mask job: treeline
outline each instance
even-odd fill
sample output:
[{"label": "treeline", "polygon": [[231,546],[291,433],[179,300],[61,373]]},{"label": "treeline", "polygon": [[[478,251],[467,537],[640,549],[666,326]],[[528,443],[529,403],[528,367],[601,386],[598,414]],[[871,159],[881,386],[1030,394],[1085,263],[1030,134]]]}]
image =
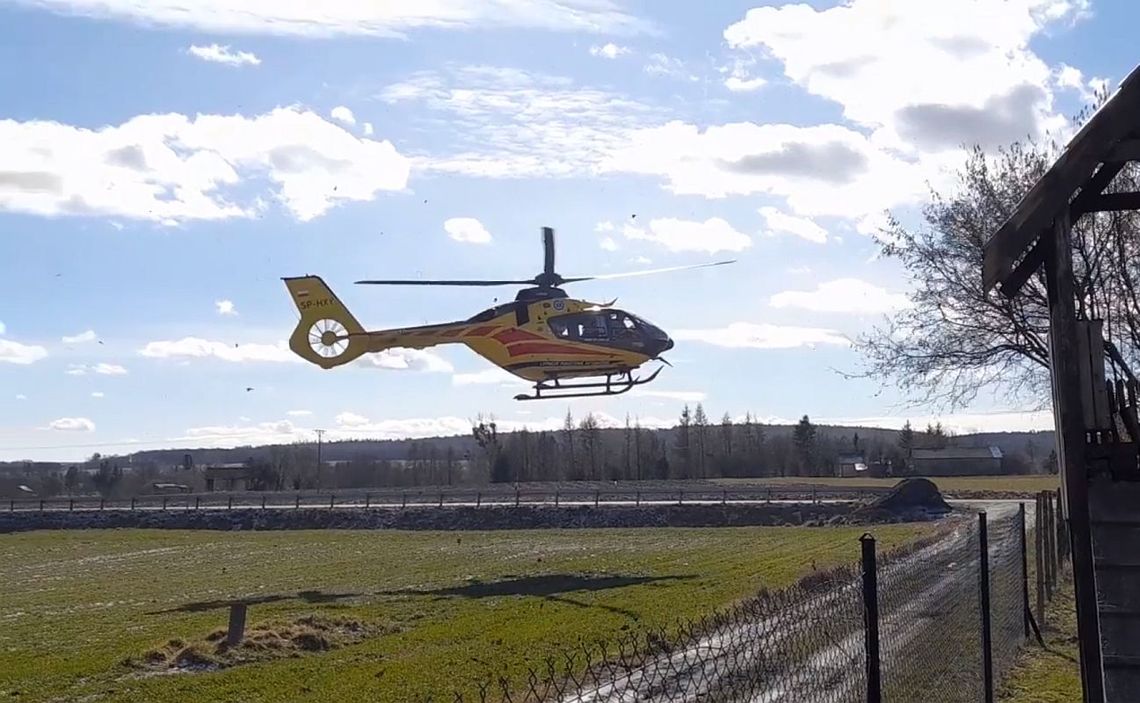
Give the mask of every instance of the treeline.
[{"label": "treeline", "polygon": [[[908,421],[902,430],[816,426],[805,414],[795,426],[764,424],[748,414],[738,423],[727,414],[712,422],[701,404],[683,409],[674,428],[644,428],[636,418],[627,418],[623,427],[606,428],[592,415],[576,418],[568,412],[560,430],[500,432],[493,417],[479,417],[474,421],[471,436],[405,440],[402,458],[390,458],[389,452],[374,453],[369,442],[337,443],[334,463],[325,455],[318,466],[316,445],[308,443],[251,448],[241,461],[247,469],[252,491],[435,486],[476,486],[496,482],[708,479],[726,477],[835,476],[840,457],[857,458],[881,472],[904,474],[913,448],[941,448],[951,444],[978,445],[968,437],[957,438],[937,424],[915,431]],[[200,492],[207,487],[201,462],[190,453],[168,453],[167,458],[181,457],[183,466],[198,465],[194,470],[160,463],[149,456],[105,457],[95,454],[85,462],[64,468],[0,466],[0,495],[11,497],[97,494],[113,498],[155,492],[155,484],[170,483]],[[1056,461],[1050,434],[1008,435],[1002,469],[1008,473],[1055,472]],[[983,446],[989,446],[996,436],[985,436]],[[224,456],[232,463],[235,450]],[[1021,442],[1011,452],[1010,442]],[[22,484],[32,493],[19,491]]]}]

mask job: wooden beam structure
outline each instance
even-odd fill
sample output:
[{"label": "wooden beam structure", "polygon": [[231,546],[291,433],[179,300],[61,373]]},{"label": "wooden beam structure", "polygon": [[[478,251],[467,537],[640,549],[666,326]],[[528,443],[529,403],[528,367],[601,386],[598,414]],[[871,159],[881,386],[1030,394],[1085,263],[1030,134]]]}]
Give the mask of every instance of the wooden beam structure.
[{"label": "wooden beam structure", "polygon": [[[1110,191],[1112,182],[1128,163],[1140,160],[1140,70],[1138,66],[1070,141],[1061,155],[1021,200],[1016,209],[985,245],[982,279],[986,293],[996,290],[1008,298],[1016,298],[1030,277],[1043,268],[1049,309],[1049,355],[1053,408],[1062,485],[1062,513],[1068,527],[1077,611],[1084,703],[1122,703],[1135,700],[1140,687],[1140,467],[1137,460],[1140,434],[1129,432],[1126,440],[1116,431],[1117,421],[1129,426],[1135,406],[1109,402],[1100,321],[1079,318],[1073,268],[1071,228],[1084,214],[1109,211],[1140,211],[1140,193]],[[1111,361],[1120,366],[1123,358],[1118,352]]]},{"label": "wooden beam structure", "polygon": [[997,287],[1012,298],[1016,291],[1006,293],[1001,285],[1012,272],[1016,263],[1023,259],[1033,245],[1051,225],[1054,215],[1071,200],[1073,196],[1087,186],[1100,164],[1120,160],[1112,158],[1114,149],[1129,148],[1117,144],[1130,141],[1131,134],[1140,124],[1140,67],[1136,67],[1125,79],[1118,90],[1089,120],[1070,141],[1061,155],[1049,170],[1033,186],[1010,217],[986,244],[983,268],[983,283],[987,291]]}]

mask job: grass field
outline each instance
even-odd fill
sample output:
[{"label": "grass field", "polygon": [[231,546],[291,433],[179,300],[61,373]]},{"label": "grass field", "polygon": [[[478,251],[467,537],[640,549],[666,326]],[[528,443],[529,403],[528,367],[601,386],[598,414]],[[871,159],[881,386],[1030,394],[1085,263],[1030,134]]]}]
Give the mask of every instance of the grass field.
[{"label": "grass field", "polygon": [[[1005,475],[993,476],[930,477],[942,492],[1016,492],[1029,494],[1045,490],[1056,490],[1059,486],[1059,478],[1054,475]],[[843,488],[866,488],[879,487],[888,488],[900,482],[901,477],[883,478],[858,478],[814,477],[795,477],[744,479],[719,479],[718,482],[728,485],[756,485],[783,486],[810,485]]]},{"label": "grass field", "polygon": [[1015,668],[1000,691],[999,700],[1003,703],[1071,703],[1082,699],[1079,654],[1076,642],[1077,628],[1073,587],[1069,572],[1063,572],[1059,580],[1060,588],[1046,608],[1046,627],[1043,634],[1049,649],[1042,649],[1033,638],[1026,644]]},{"label": "grass field", "polygon": [[[445,533],[358,531],[226,532],[117,530],[33,532],[0,537],[0,697],[31,701],[278,701],[411,701],[468,687],[491,671],[519,677],[526,662],[536,663],[580,637],[592,641],[631,628],[666,625],[748,595],[762,586],[778,589],[814,569],[858,560],[860,528],[767,528],[574,530]],[[342,648],[204,673],[141,677],[122,663],[176,638],[198,641],[227,622],[226,600],[241,597],[262,600],[249,608],[249,625],[310,614],[347,617],[388,632]],[[875,527],[882,549],[904,542],[929,529],[917,524]]]}]

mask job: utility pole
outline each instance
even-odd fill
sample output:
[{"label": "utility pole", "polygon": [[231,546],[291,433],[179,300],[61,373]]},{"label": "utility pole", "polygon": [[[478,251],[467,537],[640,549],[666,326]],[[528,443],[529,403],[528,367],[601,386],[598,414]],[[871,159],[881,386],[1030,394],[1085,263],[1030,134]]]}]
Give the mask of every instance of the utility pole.
[{"label": "utility pole", "polygon": [[317,450],[316,473],[317,488],[320,489],[321,477],[321,469],[322,465],[321,456],[322,442],[323,434],[327,431],[323,429],[316,429],[315,431],[317,435]]}]

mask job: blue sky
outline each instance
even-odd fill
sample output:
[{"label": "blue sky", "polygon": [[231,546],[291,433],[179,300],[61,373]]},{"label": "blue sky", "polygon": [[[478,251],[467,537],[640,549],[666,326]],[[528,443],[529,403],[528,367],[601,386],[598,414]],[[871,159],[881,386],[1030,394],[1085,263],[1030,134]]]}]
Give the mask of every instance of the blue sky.
[{"label": "blue sky", "polygon": [[[568,408],[619,422],[628,412],[651,424],[673,421],[684,402],[703,401],[710,414],[854,421],[889,426],[936,416],[869,382],[844,380],[834,369],[857,370],[860,360],[844,342],[906,302],[907,280],[894,263],[875,259],[871,232],[885,208],[912,219],[929,183],[944,183],[964,140],[992,144],[1061,126],[1102,80],[1114,87],[1137,60],[1110,37],[1140,16],[1133,3],[1068,0],[949,0],[936,4],[859,0],[788,5],[590,0],[439,1],[424,9],[392,9],[388,3],[223,2],[219,0],[11,0],[0,4],[0,259],[14,302],[0,311],[0,458],[71,458],[138,447],[308,440],[319,427],[336,436],[405,436],[464,430],[477,412],[492,413],[509,426],[558,424]],[[610,300],[662,326],[678,340],[668,367],[650,387],[616,398],[519,404],[508,378],[462,346],[390,353],[326,373],[282,351],[297,317],[279,277],[320,273],[368,328],[464,318],[515,293],[513,289],[377,289],[351,285],[363,277],[528,277],[540,271],[540,227],[556,228],[561,274],[601,273],[736,258],[734,266],[647,278],[579,283],[570,292],[592,300]],[[1046,427],[1049,416],[988,396],[975,407],[940,417],[958,429]]]}]

